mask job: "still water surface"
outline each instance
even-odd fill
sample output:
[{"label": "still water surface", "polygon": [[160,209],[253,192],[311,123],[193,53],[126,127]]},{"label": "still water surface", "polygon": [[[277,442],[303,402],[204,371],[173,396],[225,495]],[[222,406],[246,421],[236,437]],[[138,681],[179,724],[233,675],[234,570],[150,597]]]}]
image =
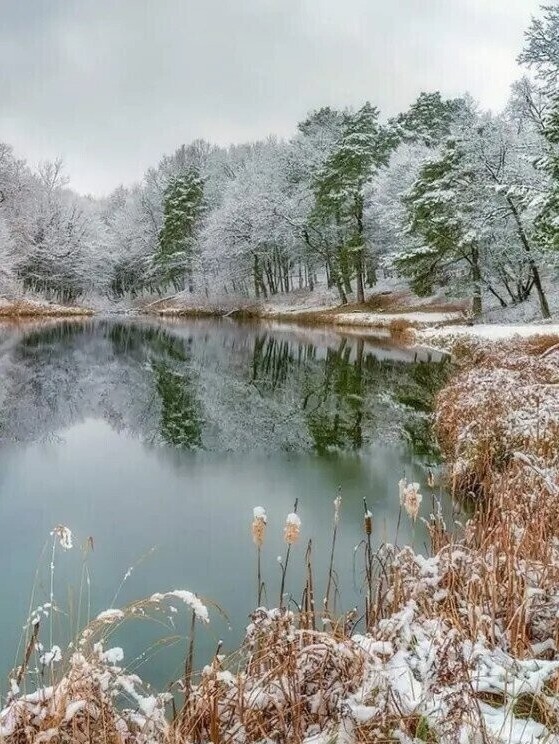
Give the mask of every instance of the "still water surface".
[{"label": "still water surface", "polygon": [[[48,600],[50,554],[40,554],[54,524],[67,524],[75,534],[75,549],[56,557],[55,594],[60,610],[54,617],[54,635],[64,642],[88,614],[85,601],[77,618],[84,565],[90,577],[92,615],[109,606],[119,606],[157,591],[185,588],[218,602],[230,619],[226,622],[215,612],[198,639],[201,662],[222,637],[226,651],[235,649],[256,599],[255,552],[249,532],[253,506],[264,505],[269,517],[263,564],[271,605],[277,605],[283,521],[297,498],[302,522],[301,540],[293,552],[287,584],[294,597],[301,596],[304,551],[312,536],[318,595],[324,580],[332,523],[332,501],[341,487],[343,502],[337,554],[343,610],[359,602],[359,569],[354,570],[354,548],[361,538],[364,496],[374,515],[376,541],[394,540],[399,509],[396,482],[404,475],[425,485],[426,469],[438,461],[427,419],[434,395],[445,377],[447,365],[422,353],[396,348],[386,340],[284,326],[243,325],[230,321],[157,322],[98,320],[0,326],[0,505],[2,585],[0,596],[0,674],[3,680],[12,665],[35,581],[34,605]],[[110,639],[124,647],[129,663],[160,637],[185,634],[186,618],[172,617],[177,630],[136,623]],[[159,687],[181,673],[184,637],[179,648],[160,650],[137,670]],[[425,539],[424,528],[402,520],[398,542],[411,541],[420,549]],[[428,516],[432,492],[424,485],[423,515]],[[134,569],[114,598],[123,577],[130,567]],[[93,550],[81,551],[91,535]]]}]

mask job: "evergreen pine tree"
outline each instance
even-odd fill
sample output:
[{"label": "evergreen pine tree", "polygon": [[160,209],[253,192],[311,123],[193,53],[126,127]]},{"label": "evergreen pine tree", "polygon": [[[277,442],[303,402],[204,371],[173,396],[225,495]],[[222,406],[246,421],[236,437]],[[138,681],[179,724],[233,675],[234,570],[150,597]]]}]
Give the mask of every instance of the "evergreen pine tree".
[{"label": "evergreen pine tree", "polygon": [[417,99],[406,112],[399,114],[391,123],[399,137],[406,142],[421,142],[429,147],[435,147],[451,135],[451,126],[465,107],[464,99],[443,99],[439,91],[430,93],[422,92]]},{"label": "evergreen pine tree", "polygon": [[184,175],[173,177],[169,182],[164,194],[164,221],[159,237],[158,251],[155,258],[155,266],[162,285],[171,284],[177,289],[184,287],[185,277],[188,281],[189,290],[193,292],[192,275],[192,267],[195,242],[195,230],[202,206],[204,182],[195,169],[191,169]]},{"label": "evergreen pine tree", "polygon": [[354,114],[346,114],[341,136],[338,144],[315,179],[315,190],[317,214],[334,220],[339,232],[339,259],[342,264],[347,255],[353,259],[357,284],[357,301],[364,302],[364,286],[363,282],[365,241],[363,212],[364,208],[364,189],[378,168],[387,164],[393,142],[389,132],[378,124],[378,110],[368,102]]},{"label": "evergreen pine tree", "polygon": [[410,277],[412,286],[419,294],[431,293],[434,281],[444,283],[447,267],[463,264],[472,288],[473,316],[478,318],[482,310],[481,293],[480,246],[476,230],[471,227],[474,216],[475,181],[473,172],[467,167],[463,153],[455,141],[449,139],[440,158],[426,163],[421,170],[418,178],[404,199],[408,212],[410,234],[418,240],[417,247],[400,254],[396,263],[402,271]]}]

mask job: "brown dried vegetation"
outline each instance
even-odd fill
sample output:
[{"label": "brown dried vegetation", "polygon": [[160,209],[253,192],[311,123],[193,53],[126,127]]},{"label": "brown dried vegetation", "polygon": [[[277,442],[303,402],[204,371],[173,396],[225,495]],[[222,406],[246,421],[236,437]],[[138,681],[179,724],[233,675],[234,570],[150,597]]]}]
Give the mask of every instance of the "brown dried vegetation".
[{"label": "brown dried vegetation", "polygon": [[[509,671],[559,659],[559,355],[552,351],[558,339],[541,337],[532,340],[495,344],[459,341],[452,348],[458,372],[438,397],[435,427],[449,467],[449,480],[455,497],[471,500],[472,516],[458,532],[448,530],[435,506],[428,522],[432,545],[431,558],[416,554],[412,547],[383,546],[375,554],[371,549],[372,522],[365,503],[364,551],[365,601],[363,635],[354,634],[361,610],[336,620],[326,603],[326,630],[316,631],[322,615],[315,611],[309,544],[307,555],[307,581],[299,613],[260,609],[254,612],[244,645],[232,658],[217,655],[198,677],[185,677],[183,706],[166,726],[157,728],[149,741],[129,716],[124,727],[117,711],[106,708],[106,698],[95,685],[71,694],[92,702],[68,724],[60,717],[43,717],[37,730],[24,721],[7,743],[38,742],[49,726],[58,730],[51,742],[94,741],[124,744],[207,744],[254,744],[261,741],[300,744],[308,736],[324,730],[336,737],[336,726],[342,727],[344,740],[370,744],[407,740],[447,744],[459,741],[465,725],[482,744],[498,741],[488,730],[480,706],[505,710],[508,715],[541,723],[549,734],[559,734],[559,674],[553,666],[538,691],[495,690],[475,687],[487,662]],[[406,669],[428,699],[424,707],[417,700],[411,707],[402,688],[401,664],[414,664]],[[68,673],[62,684],[84,685]]]}]

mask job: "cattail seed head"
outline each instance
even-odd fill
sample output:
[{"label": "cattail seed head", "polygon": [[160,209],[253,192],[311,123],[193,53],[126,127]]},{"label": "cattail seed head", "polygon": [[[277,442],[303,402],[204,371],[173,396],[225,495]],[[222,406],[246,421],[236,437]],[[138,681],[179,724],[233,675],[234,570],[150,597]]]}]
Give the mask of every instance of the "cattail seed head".
[{"label": "cattail seed head", "polygon": [[419,490],[420,487],[418,483],[411,483],[406,486],[404,492],[404,501],[403,506],[409,517],[414,521],[416,520],[422,500],[422,496]]},{"label": "cattail seed head", "polygon": [[338,495],[334,500],[334,524],[338,526],[341,504],[342,500],[340,495]]},{"label": "cattail seed head", "polygon": [[300,532],[301,521],[298,515],[295,512],[288,514],[284,529],[284,540],[288,545],[292,545],[297,542]]},{"label": "cattail seed head", "polygon": [[405,491],[407,486],[407,481],[405,477],[398,482],[399,493],[399,497],[400,505],[404,506],[405,495]]},{"label": "cattail seed head", "polygon": [[73,538],[72,532],[66,525],[58,524],[50,533],[53,537],[58,539],[60,546],[65,550],[70,550],[73,546],[72,538]]},{"label": "cattail seed head", "polygon": [[373,523],[373,519],[372,514],[368,509],[365,513],[364,520],[364,530],[367,536],[372,534]]},{"label": "cattail seed head", "polygon": [[251,530],[254,544],[259,548],[262,547],[264,540],[267,521],[267,516],[265,511],[262,507],[258,506],[253,509],[253,521],[251,526]]}]

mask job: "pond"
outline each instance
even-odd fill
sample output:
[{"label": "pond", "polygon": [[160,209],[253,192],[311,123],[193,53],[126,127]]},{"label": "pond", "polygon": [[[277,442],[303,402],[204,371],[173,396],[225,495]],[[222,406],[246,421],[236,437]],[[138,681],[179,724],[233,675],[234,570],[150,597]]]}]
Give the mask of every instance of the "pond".
[{"label": "pond", "polygon": [[[74,550],[55,552],[54,589],[57,609],[45,623],[45,645],[51,633],[62,646],[91,615],[161,591],[185,588],[219,604],[228,619],[211,609],[212,622],[197,635],[199,661],[205,661],[222,638],[225,653],[237,647],[256,601],[256,559],[250,532],[253,506],[262,505],[269,515],[262,565],[268,603],[278,605],[280,568],[277,557],[284,554],[283,525],[297,498],[302,536],[292,552],[286,587],[296,601],[302,594],[305,549],[311,537],[318,593],[323,592],[331,537],[334,498],[340,490],[343,499],[337,547],[338,609],[348,610],[359,600],[361,579],[354,549],[361,539],[364,497],[373,513],[375,543],[394,540],[399,513],[398,480],[403,476],[421,483],[424,496],[421,515],[427,516],[440,489],[426,487],[426,469],[436,467],[437,455],[427,418],[434,398],[447,373],[447,364],[435,354],[396,347],[389,339],[287,325],[241,324],[231,320],[153,321],[114,318],[0,325],[0,513],[3,577],[0,598],[0,673],[3,680],[23,652],[18,646],[29,609],[50,599],[50,531],[57,524],[69,525],[74,534]],[[186,615],[163,617],[165,626],[135,622],[110,639],[123,647],[130,667],[160,687],[182,673],[187,623]],[[421,548],[427,537],[422,523],[401,519],[398,540]],[[147,650],[163,638],[162,648]]]}]

